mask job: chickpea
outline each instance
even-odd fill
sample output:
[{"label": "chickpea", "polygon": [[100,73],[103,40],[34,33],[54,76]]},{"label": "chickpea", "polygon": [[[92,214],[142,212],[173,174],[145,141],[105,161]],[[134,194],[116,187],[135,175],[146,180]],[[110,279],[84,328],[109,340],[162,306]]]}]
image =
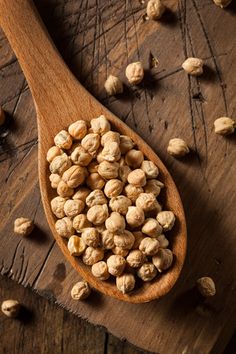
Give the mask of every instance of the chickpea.
[{"label": "chickpea", "polygon": [[87,172],[86,168],[79,166],[77,166],[73,165],[63,173],[62,178],[63,181],[67,183],[67,185],[71,188],[75,188],[79,186],[84,182]]},{"label": "chickpea", "polygon": [[138,231],[134,231],[136,232],[133,232],[133,234],[135,238],[135,239],[132,249],[136,250],[137,248],[138,250],[141,242],[145,237],[145,236],[142,232]]},{"label": "chickpea", "polygon": [[105,195],[109,198],[117,197],[117,196],[121,194],[124,185],[123,184],[120,180],[116,179],[111,179],[105,184],[104,191]]},{"label": "chickpea", "polygon": [[167,152],[171,155],[178,158],[181,157],[182,157],[189,153],[190,150],[189,149],[186,143],[183,139],[178,138],[174,138],[169,141],[169,144],[167,148]]},{"label": "chickpea", "polygon": [[204,64],[202,59],[190,57],[191,58],[187,58],[182,65],[182,67],[188,75],[198,76],[203,74],[203,64]]},{"label": "chickpea", "polygon": [[33,231],[34,225],[33,221],[28,218],[20,217],[21,218],[17,218],[14,222],[14,231],[17,235],[25,237],[29,235]]},{"label": "chickpea", "polygon": [[108,217],[108,209],[107,205],[103,204],[105,205],[95,205],[88,210],[87,215],[88,220],[94,224],[94,225],[98,225],[103,224]]},{"label": "chickpea", "polygon": [[124,270],[126,263],[125,258],[119,255],[111,255],[107,260],[108,271],[111,275],[116,276],[117,276],[121,275]]},{"label": "chickpea", "polygon": [[173,212],[171,211],[162,211],[157,214],[157,220],[162,227],[163,229],[163,231],[168,231],[172,229],[174,225],[175,221],[175,216]]},{"label": "chickpea", "polygon": [[86,199],[86,205],[90,208],[95,205],[100,205],[107,204],[107,200],[102,190],[96,189],[89,194]]},{"label": "chickpea", "polygon": [[79,256],[85,251],[86,247],[86,245],[81,237],[75,235],[71,235],[69,239],[67,245],[67,247],[69,251],[72,256]]},{"label": "chickpea", "polygon": [[101,189],[103,188],[105,184],[105,180],[99,175],[101,174],[95,173],[91,173],[86,180],[87,185],[93,190],[97,189]]},{"label": "chickpea", "polygon": [[155,210],[159,212],[161,209],[161,207],[157,201],[155,196],[151,193],[141,193],[137,199],[136,202],[136,206],[142,209],[143,209],[144,212]]},{"label": "chickpea", "polygon": [[125,156],[125,161],[127,165],[134,169],[136,169],[140,167],[144,159],[143,153],[139,150],[132,149],[128,151]]},{"label": "chickpea", "polygon": [[60,237],[68,238],[74,234],[74,230],[72,222],[70,218],[68,217],[64,217],[64,218],[57,220],[55,224],[55,228]]},{"label": "chickpea", "polygon": [[106,116],[102,115],[99,117],[91,120],[91,127],[94,133],[103,135],[109,131],[110,131],[111,127],[109,121],[104,117]]},{"label": "chickpea", "polygon": [[115,255],[119,255],[123,257],[126,257],[128,255],[129,251],[129,250],[116,246],[112,249],[112,251]]},{"label": "chickpea", "polygon": [[134,145],[133,141],[132,140],[129,136],[124,135],[120,135],[120,150],[122,155],[126,154],[126,153],[132,149],[133,149]]},{"label": "chickpea", "polygon": [[149,179],[144,187],[145,194],[146,193],[152,193],[156,197],[160,194],[161,190],[164,186],[165,185],[161,182],[155,179]]},{"label": "chickpea", "polygon": [[[119,160],[121,155],[119,145],[117,142],[108,142],[104,144],[104,147],[101,154],[103,159],[107,161],[113,162]],[[102,162],[101,160],[100,162]]]},{"label": "chickpea", "polygon": [[107,93],[110,96],[122,93],[123,91],[123,86],[122,82],[118,77],[111,75],[109,75],[109,76],[105,82],[104,86]]},{"label": "chickpea", "polygon": [[91,266],[92,265],[100,261],[104,258],[104,251],[100,248],[94,248],[90,246],[88,247],[87,247],[83,254],[82,261],[83,259],[84,264]]},{"label": "chickpea", "polygon": [[126,183],[128,178],[129,173],[130,175],[131,170],[129,166],[127,165],[120,166],[122,165],[119,166],[119,170],[118,172],[120,180],[124,183]]},{"label": "chickpea", "polygon": [[153,256],[153,255],[157,254],[157,253],[159,249],[159,243],[157,239],[148,237],[145,237],[141,242],[139,247],[140,251],[142,251],[145,255],[149,256]]},{"label": "chickpea", "polygon": [[227,135],[233,134],[235,130],[236,126],[236,122],[232,119],[228,117],[221,117],[217,119],[214,122],[215,133],[218,134],[226,136]]},{"label": "chickpea", "polygon": [[135,286],[135,278],[133,274],[128,274],[126,273],[119,276],[117,276],[116,281],[116,285],[119,291],[120,291],[124,294],[129,292],[133,290]]},{"label": "chickpea", "polygon": [[67,199],[59,196],[57,196],[51,200],[51,209],[54,215],[59,219],[64,217],[65,216],[64,207],[65,203]]},{"label": "chickpea", "polygon": [[137,187],[141,187],[145,186],[146,182],[146,177],[144,171],[140,169],[136,169],[129,173],[129,174],[127,178],[128,182],[133,185]]},{"label": "chickpea", "polygon": [[77,300],[83,300],[87,298],[90,295],[91,291],[91,290],[88,283],[84,281],[79,281],[81,282],[76,283],[73,287],[71,291],[71,295],[72,299]]},{"label": "chickpea", "polygon": [[157,275],[157,271],[155,267],[152,263],[146,262],[148,263],[145,263],[138,269],[137,274],[144,282],[153,280],[156,276]]},{"label": "chickpea", "polygon": [[93,264],[91,270],[93,275],[97,278],[103,281],[108,279],[110,275],[108,271],[108,268],[106,262],[102,261],[96,262],[98,263]]},{"label": "chickpea", "polygon": [[81,144],[84,149],[89,152],[90,156],[91,154],[94,158],[96,154],[98,149],[99,149],[100,143],[100,138],[99,134],[91,133],[87,135],[82,139]]},{"label": "chickpea", "polygon": [[62,130],[55,136],[54,141],[55,145],[62,149],[66,149],[66,150],[70,149],[73,141],[72,138],[69,133],[65,130]]},{"label": "chickpea", "polygon": [[64,211],[66,216],[70,217],[74,217],[82,212],[85,206],[85,203],[81,200],[74,200],[70,199],[66,201],[64,205]]},{"label": "chickpea", "polygon": [[100,163],[98,167],[98,172],[100,176],[106,179],[113,179],[118,177],[118,173],[119,165],[117,162],[112,162],[104,161]]},{"label": "chickpea", "polygon": [[147,6],[147,15],[149,19],[154,20],[160,19],[163,14],[165,10],[165,6],[162,4],[161,0],[149,0]]},{"label": "chickpea", "polygon": [[109,203],[109,206],[113,212],[117,212],[123,215],[127,215],[126,214],[128,210],[128,207],[132,205],[132,203],[130,199],[122,195],[120,195],[116,197],[112,197]]},{"label": "chickpea", "polygon": [[145,257],[143,253],[139,250],[135,249],[137,250],[131,250],[129,254],[126,259],[127,262],[130,267],[135,268],[141,267],[141,266],[144,262]]},{"label": "chickpea", "polygon": [[51,163],[54,159],[54,158],[63,154],[63,151],[57,146],[53,146],[48,150],[47,155],[47,157],[46,158],[49,163]]},{"label": "chickpea", "polygon": [[203,297],[210,297],[215,295],[216,293],[216,289],[215,284],[212,278],[208,277],[203,277],[197,280],[197,288],[200,293]]},{"label": "chickpea", "polygon": [[81,201],[85,202],[87,197],[91,192],[91,190],[85,187],[81,187],[81,186],[76,190],[75,194],[72,197],[73,200],[83,200]]},{"label": "chickpea", "polygon": [[75,165],[78,165],[84,167],[89,165],[92,160],[92,156],[80,145],[78,147],[77,145],[71,154],[71,156],[70,154],[71,159]]},{"label": "chickpea", "polygon": [[92,226],[92,225],[88,220],[86,215],[84,214],[80,214],[76,216],[75,216],[73,220],[73,228],[79,233],[80,233],[86,228],[88,228]]},{"label": "chickpea", "polygon": [[155,237],[160,236],[162,232],[162,228],[158,221],[152,218],[147,218],[144,223],[143,227],[142,228],[142,232],[147,235],[151,237]]},{"label": "chickpea", "polygon": [[108,132],[103,135],[102,134],[101,141],[101,145],[104,147],[106,143],[116,142],[119,146],[120,142],[120,134],[116,132],[112,131],[110,131]]},{"label": "chickpea", "polygon": [[157,167],[152,161],[144,160],[141,165],[141,168],[145,173],[147,179],[157,178],[159,171]]},{"label": "chickpea", "polygon": [[88,228],[84,228],[82,231],[81,237],[84,242],[87,246],[90,246],[95,248],[99,246],[100,242],[100,237],[98,231],[97,232],[96,228],[90,227]]},{"label": "chickpea", "polygon": [[57,174],[51,174],[49,177],[49,179],[51,183],[52,188],[54,188],[54,189],[58,187],[59,182],[61,181],[61,177]]},{"label": "chickpea", "polygon": [[101,247],[106,250],[109,250],[115,247],[114,240],[114,233],[111,232],[107,230],[103,230],[105,231],[102,231],[101,236]]},{"label": "chickpea", "polygon": [[128,211],[126,215],[126,220],[128,224],[132,227],[137,227],[141,226],[144,222],[145,218],[143,210],[141,208],[133,206],[129,206],[131,207],[128,207]]},{"label": "chickpea", "polygon": [[103,148],[100,147],[97,154],[96,159],[98,164],[99,164],[104,161],[106,160],[103,155]]},{"label": "chickpea", "polygon": [[57,194],[62,197],[71,197],[74,193],[74,189],[69,187],[67,183],[62,180],[61,180],[58,185],[57,188]]},{"label": "chickpea", "polygon": [[126,195],[128,199],[130,199],[132,203],[135,203],[136,200],[141,193],[143,193],[143,188],[141,187],[137,187],[131,184],[127,184],[124,189]]},{"label": "chickpea", "polygon": [[128,230],[124,230],[121,234],[115,234],[114,236],[114,240],[115,246],[120,247],[126,249],[131,249],[134,243],[135,239],[134,235],[129,231]]},{"label": "chickpea", "polygon": [[130,64],[126,67],[126,69],[125,74],[128,80],[131,85],[137,85],[143,80],[144,74],[144,70],[141,62],[135,62]]},{"label": "chickpea", "polygon": [[232,0],[213,0],[216,5],[221,7],[222,8],[226,7],[230,4]]},{"label": "chickpea", "polygon": [[110,217],[106,219],[105,224],[106,227],[108,231],[115,233],[116,232],[123,232],[125,228],[125,221],[124,217],[117,212],[112,212],[110,215]]},{"label": "chickpea", "polygon": [[60,175],[60,176],[71,166],[71,162],[69,157],[64,153],[65,154],[60,155],[55,157],[50,164],[49,168],[51,173]]},{"label": "chickpea", "polygon": [[87,132],[87,124],[86,122],[82,120],[78,120],[70,125],[68,129],[69,134],[76,140],[81,140],[86,136]]},{"label": "chickpea", "polygon": [[3,313],[5,315],[10,318],[16,318],[19,314],[21,307],[20,303],[16,300],[9,299],[2,302],[1,306],[1,310]]},{"label": "chickpea", "polygon": [[152,257],[152,261],[155,266],[158,270],[160,272],[161,272],[168,269],[172,265],[173,259],[173,254],[171,250],[167,249],[162,249],[160,248],[156,254]]},{"label": "chickpea", "polygon": [[169,242],[167,238],[166,239],[165,235],[161,235],[157,237],[157,239],[159,243],[159,247],[162,248],[167,248],[169,244]]}]

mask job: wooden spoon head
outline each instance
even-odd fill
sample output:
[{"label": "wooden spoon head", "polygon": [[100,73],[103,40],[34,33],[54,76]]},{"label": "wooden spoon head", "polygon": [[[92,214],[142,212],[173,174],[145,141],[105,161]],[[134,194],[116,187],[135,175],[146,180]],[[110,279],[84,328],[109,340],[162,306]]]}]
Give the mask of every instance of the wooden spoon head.
[{"label": "wooden spoon head", "polygon": [[[185,217],[183,208],[179,194],[171,176],[162,162],[150,147],[132,130],[103,106],[84,89],[84,100],[77,101],[86,103],[81,107],[81,103],[73,106],[71,110],[67,110],[67,114],[64,112],[53,114],[48,120],[42,111],[37,108],[39,135],[39,176],[42,199],[46,215],[50,228],[57,243],[66,257],[72,265],[85,280],[89,282],[91,286],[103,293],[123,301],[134,303],[144,303],[161,297],[169,292],[179,277],[185,259],[187,238]],[[51,210],[50,203],[51,199],[55,196],[55,192],[51,187],[49,179],[49,167],[46,158],[47,151],[54,143],[53,138],[60,130],[68,128],[69,124],[79,119],[90,120],[102,114],[104,114],[111,123],[114,129],[121,134],[130,136],[140,150],[143,152],[147,159],[151,160],[158,166],[160,173],[159,178],[165,185],[163,202],[166,210],[172,210],[176,217],[176,223],[172,231],[168,233],[171,248],[175,256],[174,263],[171,269],[161,275],[151,282],[143,283],[142,287],[138,287],[132,293],[126,294],[122,294],[116,287],[114,280],[109,281],[101,281],[93,276],[89,267],[83,264],[80,258],[71,256],[66,245],[67,241],[58,235],[54,227],[56,219]]]}]

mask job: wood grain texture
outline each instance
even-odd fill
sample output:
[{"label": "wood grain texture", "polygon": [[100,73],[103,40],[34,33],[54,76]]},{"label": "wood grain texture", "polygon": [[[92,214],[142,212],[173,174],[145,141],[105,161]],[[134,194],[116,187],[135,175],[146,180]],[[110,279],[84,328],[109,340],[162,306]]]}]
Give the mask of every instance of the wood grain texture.
[{"label": "wood grain texture", "polygon": [[[185,207],[188,225],[189,252],[182,276],[171,293],[157,303],[140,305],[124,304],[105,298],[97,293],[85,304],[73,304],[68,297],[71,285],[79,278],[69,265],[64,263],[64,259],[51,237],[43,215],[37,183],[37,133],[32,100],[20,69],[3,35],[1,41],[1,102],[13,117],[9,122],[9,135],[5,138],[1,154],[1,198],[3,202],[1,210],[1,272],[26,285],[32,286],[44,295],[53,299],[96,324],[108,321],[107,329],[119,337],[124,337],[138,346],[160,353],[209,353],[220,344],[222,349],[235,325],[235,228],[234,207],[236,200],[234,189],[235,169],[235,136],[225,139],[214,134],[212,126],[215,118],[227,114],[235,118],[235,97],[236,79],[234,73],[236,69],[235,53],[236,49],[235,39],[229,35],[235,32],[235,3],[223,12],[209,0],[203,4],[199,1],[171,1],[167,3],[172,10],[162,23],[143,22],[144,6],[137,1],[111,2],[75,1],[50,1],[38,3],[39,9],[62,55],[80,81],[103,103],[145,139],[161,157],[172,173],[177,184]],[[119,74],[122,78],[127,63],[140,58],[148,69],[150,53],[158,58],[161,65],[148,71],[148,80],[137,90],[128,90],[126,96],[119,98],[107,98],[104,93],[103,83],[108,73]],[[13,235],[12,224],[16,216],[23,215],[34,217],[39,230],[31,240],[20,240]],[[184,137],[194,152],[183,162],[177,161],[168,156],[165,151],[169,139],[176,136]],[[210,275],[216,280],[217,296],[203,304],[192,288],[196,279],[204,275]],[[185,57],[193,55],[204,58],[206,63],[205,75],[199,79],[187,77],[180,68]],[[146,335],[137,336],[141,332]]]}]

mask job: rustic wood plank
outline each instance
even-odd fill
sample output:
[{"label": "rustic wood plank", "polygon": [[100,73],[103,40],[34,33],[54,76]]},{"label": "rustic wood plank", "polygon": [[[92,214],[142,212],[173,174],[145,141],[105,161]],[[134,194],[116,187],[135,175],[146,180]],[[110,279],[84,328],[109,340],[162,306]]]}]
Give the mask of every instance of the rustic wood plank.
[{"label": "rustic wood plank", "polygon": [[[0,102],[13,116],[15,127],[11,128],[1,152],[1,200],[3,204],[0,212],[1,222],[1,272],[53,299],[65,307],[96,324],[106,325],[109,331],[120,337],[124,337],[138,346],[160,353],[210,353],[223,334],[222,343],[234,329],[236,316],[235,311],[235,263],[236,247],[234,238],[235,230],[234,206],[236,201],[234,192],[235,160],[235,137],[224,139],[214,134],[212,126],[215,118],[223,114],[235,117],[235,99],[236,79],[234,73],[236,69],[235,55],[236,43],[231,34],[236,31],[235,4],[223,12],[209,0],[203,4],[199,1],[169,1],[173,14],[160,24],[142,21],[145,6],[136,1],[106,1],[38,1],[40,11],[65,59],[82,83],[111,110],[139,133],[154,149],[170,169],[180,191],[186,211],[189,235],[188,256],[181,279],[171,293],[157,303],[146,304],[141,307],[119,303],[95,293],[87,303],[72,303],[68,295],[71,286],[79,277],[64,260],[49,234],[39,199],[39,192],[37,184],[37,134],[33,104],[19,67],[4,38],[3,50],[5,61],[0,63]],[[105,97],[103,83],[107,73],[118,73],[122,78],[127,62],[141,58],[148,70],[150,52],[160,60],[160,67],[151,70],[151,76],[138,90],[128,90],[127,96],[120,99]],[[12,233],[12,222],[19,214],[34,217],[39,230],[32,240],[20,240]],[[204,304],[200,302],[192,288],[196,278],[203,275],[210,275],[216,280],[217,296]],[[168,140],[175,136],[182,136],[193,149],[192,155],[184,162],[175,161],[165,153]],[[201,79],[189,78],[179,69],[185,56],[196,55],[206,60],[207,72]],[[141,331],[145,335],[137,336]]]}]

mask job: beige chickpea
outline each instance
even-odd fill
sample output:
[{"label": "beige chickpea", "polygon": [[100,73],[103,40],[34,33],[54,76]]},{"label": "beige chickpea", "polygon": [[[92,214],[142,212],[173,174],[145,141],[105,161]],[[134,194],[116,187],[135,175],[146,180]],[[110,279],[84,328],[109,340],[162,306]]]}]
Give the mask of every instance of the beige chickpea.
[{"label": "beige chickpea", "polygon": [[191,57],[189,58],[188,58],[183,62],[182,67],[189,75],[198,76],[203,74],[203,60],[198,58]]},{"label": "beige chickpea", "polygon": [[72,217],[74,217],[82,212],[85,206],[85,203],[81,200],[74,200],[70,199],[66,201],[64,205],[64,211],[66,216],[74,218]]},{"label": "beige chickpea", "polygon": [[128,207],[132,205],[132,203],[130,199],[122,195],[118,195],[117,197],[112,197],[109,203],[109,206],[113,212],[117,212],[123,215],[127,215],[126,214],[128,210]]},{"label": "beige chickpea", "polygon": [[149,179],[144,187],[145,194],[146,193],[152,193],[156,197],[160,194],[161,190],[164,186],[165,185],[161,182],[155,179]]},{"label": "beige chickpea", "polygon": [[152,257],[152,261],[155,266],[158,270],[160,272],[169,269],[172,264],[173,260],[173,254],[171,250],[167,249],[162,249],[160,248],[156,254]]},{"label": "beige chickpea", "polygon": [[69,133],[65,130],[61,130],[54,138],[54,144],[60,148],[65,149],[67,150],[71,148],[73,140]]},{"label": "beige chickpea", "polygon": [[104,258],[104,251],[100,248],[94,248],[90,246],[88,247],[87,247],[83,254],[82,261],[83,259],[83,263],[90,266],[100,261]]},{"label": "beige chickpea", "polygon": [[100,205],[107,204],[107,200],[103,192],[104,191],[98,190],[100,189],[96,189],[93,191],[87,196],[86,201],[86,205],[90,208],[95,205]]},{"label": "beige chickpea", "polygon": [[141,187],[145,186],[146,182],[146,177],[144,171],[140,169],[136,169],[132,171],[131,171],[128,176],[127,179],[129,183],[137,187]]},{"label": "beige chickpea", "polygon": [[167,238],[166,239],[165,235],[161,234],[163,235],[158,236],[157,239],[159,243],[159,247],[162,248],[167,248],[169,246],[169,242]]},{"label": "beige chickpea", "polygon": [[121,255],[119,256],[126,257],[128,255],[129,251],[128,249],[125,249],[121,247],[115,246],[116,247],[112,248],[112,252],[116,255]]},{"label": "beige chickpea", "polygon": [[232,0],[213,0],[216,5],[222,8],[226,7],[230,4]]},{"label": "beige chickpea", "polygon": [[120,150],[122,155],[126,154],[126,153],[132,149],[133,149],[134,145],[133,141],[132,140],[129,136],[124,135],[120,135]]},{"label": "beige chickpea", "polygon": [[74,189],[69,187],[67,183],[62,180],[58,183],[57,190],[57,194],[62,197],[71,197],[74,193]]},{"label": "beige chickpea", "polygon": [[123,232],[125,228],[125,219],[122,215],[117,212],[112,212],[110,215],[110,217],[106,219],[105,224],[107,230],[115,233],[116,232]]},{"label": "beige chickpea", "polygon": [[103,148],[101,147],[100,147],[97,153],[96,159],[98,164],[99,164],[104,161],[106,160],[103,155],[102,152],[103,152]]},{"label": "beige chickpea", "polygon": [[126,262],[125,258],[119,255],[111,255],[107,260],[108,272],[112,275],[114,276],[118,276],[122,274],[124,270],[126,263]]},{"label": "beige chickpea", "polygon": [[101,145],[104,147],[106,143],[116,142],[119,146],[120,142],[120,134],[117,132],[112,131],[108,131],[108,132],[103,135],[102,134],[101,141]]},{"label": "beige chickpea", "polygon": [[57,196],[51,200],[51,209],[54,215],[59,219],[64,217],[65,216],[64,207],[65,203],[67,199],[59,196]]},{"label": "beige chickpea", "polygon": [[95,248],[99,246],[100,242],[100,237],[98,231],[93,227],[88,227],[90,228],[85,228],[82,230],[81,237],[84,242],[87,246],[90,246]]},{"label": "beige chickpea", "polygon": [[88,165],[92,161],[92,157],[80,144],[78,147],[77,145],[71,154],[70,157],[73,162],[75,165],[79,165],[84,167]]},{"label": "beige chickpea", "polygon": [[67,245],[67,247],[69,251],[72,256],[80,256],[85,250],[86,249],[86,245],[82,238],[76,235],[71,235],[69,239]]},{"label": "beige chickpea", "polygon": [[133,234],[135,238],[135,239],[132,249],[139,249],[140,244],[142,240],[146,237],[142,232],[138,231],[134,231]]},{"label": "beige chickpea", "polygon": [[137,249],[138,250],[131,250],[126,259],[127,263],[133,268],[137,268],[141,266],[143,264],[145,257],[143,253],[141,251]]},{"label": "beige chickpea", "polygon": [[161,207],[155,197],[154,194],[150,193],[141,193],[137,199],[136,202],[136,206],[142,209],[143,209],[144,212],[148,212],[154,210],[158,212],[161,210]]},{"label": "beige chickpea", "polygon": [[71,294],[72,299],[77,300],[84,300],[90,295],[91,291],[90,287],[88,283],[84,281],[81,281],[77,283],[72,287]]},{"label": "beige chickpea", "polygon": [[57,220],[55,224],[55,228],[60,237],[68,238],[74,234],[74,230],[72,220],[68,217],[64,217],[64,218]]},{"label": "beige chickpea", "polygon": [[143,80],[144,74],[144,70],[141,62],[135,62],[130,64],[126,67],[125,74],[128,80],[131,85],[137,85]]},{"label": "beige chickpea", "polygon": [[86,122],[82,120],[78,120],[70,125],[68,129],[69,134],[76,140],[82,140],[85,136],[87,133],[87,124]]},{"label": "beige chickpea", "polygon": [[220,117],[214,121],[214,125],[215,133],[218,134],[226,136],[227,135],[233,134],[235,130],[236,126],[236,121],[228,117]]},{"label": "beige chickpea", "polygon": [[153,256],[158,253],[159,247],[159,243],[157,239],[148,237],[145,237],[141,242],[139,248],[139,250],[143,252],[145,255],[149,256]]},{"label": "beige chickpea", "polygon": [[119,234],[115,234],[114,236],[114,240],[115,246],[120,247],[126,249],[131,249],[134,243],[135,239],[134,235],[129,231],[128,230],[124,230],[123,232]]},{"label": "beige chickpea", "polygon": [[100,163],[98,167],[98,171],[99,175],[105,179],[113,179],[118,177],[119,164],[116,162],[112,162],[104,161]]},{"label": "beige chickpea", "polygon": [[201,277],[203,278],[199,278],[196,283],[197,287],[198,290],[203,297],[210,297],[215,295],[216,293],[216,289],[215,284],[212,278],[208,277]]},{"label": "beige chickpea", "polygon": [[160,19],[163,14],[165,10],[165,6],[162,4],[161,0],[149,0],[147,4],[147,14],[148,18],[152,20],[156,20]]},{"label": "beige chickpea", "polygon": [[28,218],[21,217],[16,219],[15,218],[14,225],[14,231],[17,235],[25,237],[29,235],[33,231],[34,225],[33,221]]},{"label": "beige chickpea", "polygon": [[90,189],[91,188],[93,190],[98,189],[102,189],[104,187],[105,183],[105,181],[100,174],[95,172],[96,173],[91,173],[86,179],[86,183]]},{"label": "beige chickpea", "polygon": [[56,188],[57,188],[60,181],[61,181],[61,177],[57,174],[51,174],[49,177],[50,183],[51,181],[51,187],[55,189]]},{"label": "beige chickpea", "polygon": [[125,156],[125,161],[127,165],[134,169],[136,169],[140,167],[144,159],[143,153],[139,150],[132,149],[128,151]]},{"label": "beige chickpea", "polygon": [[101,232],[101,247],[106,250],[109,250],[115,247],[114,240],[114,233],[111,232],[107,230],[105,230]]},{"label": "beige chickpea", "polygon": [[111,127],[109,121],[104,117],[106,116],[102,115],[99,117],[91,120],[91,127],[94,133],[103,135],[109,131],[110,131]]},{"label": "beige chickpea", "polygon": [[171,211],[162,211],[157,214],[157,218],[156,218],[160,225],[162,226],[163,230],[164,231],[168,231],[172,229],[174,225],[175,221],[175,216],[173,212]]},{"label": "beige chickpea", "polygon": [[119,160],[121,156],[119,145],[117,142],[108,142],[104,144],[104,147],[101,154],[103,159],[107,161],[113,162]]},{"label": "beige chickpea", "polygon": [[138,270],[137,273],[138,277],[142,279],[144,282],[153,280],[156,276],[157,275],[157,271],[153,263],[146,262],[148,263],[144,263]]},{"label": "beige chickpea", "polygon": [[131,184],[127,184],[124,189],[126,195],[128,199],[130,199],[132,203],[135,203],[136,200],[141,193],[143,193],[143,188],[141,187],[137,187]]},{"label": "beige chickpea", "polygon": [[87,151],[94,157],[95,157],[98,149],[99,149],[100,143],[100,138],[99,134],[93,133],[89,133],[91,134],[88,134],[82,139],[81,144],[83,148]]},{"label": "beige chickpea", "polygon": [[55,157],[59,156],[63,154],[63,151],[57,146],[53,146],[48,150],[47,155],[47,157],[46,158],[49,163],[51,163]]},{"label": "beige chickpea", "polygon": [[131,171],[130,167],[127,165],[123,165],[121,166],[120,164],[118,173],[120,180],[124,183],[126,183],[128,178],[128,176]]},{"label": "beige chickpea", "polygon": [[138,227],[142,225],[144,223],[145,217],[143,210],[141,208],[133,206],[129,206],[131,207],[128,207],[128,211],[126,215],[126,220],[128,224],[132,227]]},{"label": "beige chickpea", "polygon": [[125,294],[132,291],[134,289],[135,285],[135,278],[133,274],[129,273],[126,273],[116,277],[116,285],[118,290]]},{"label": "beige chickpea", "polygon": [[105,195],[109,198],[118,197],[116,196],[120,195],[123,189],[124,183],[117,179],[111,179],[105,184],[104,191]]},{"label": "beige chickpea", "polygon": [[121,80],[116,76],[110,74],[105,82],[104,86],[107,93],[110,96],[118,94],[121,94],[123,91],[123,84]]},{"label": "beige chickpea", "polygon": [[76,216],[75,216],[73,220],[73,228],[79,233],[80,233],[86,228],[88,228],[92,226],[92,225],[88,220],[86,215],[84,214],[80,214]]},{"label": "beige chickpea", "polygon": [[73,165],[63,173],[62,178],[63,181],[67,183],[67,185],[71,188],[75,188],[81,185],[84,181],[87,174],[87,172],[86,168],[79,166]]},{"label": "beige chickpea", "polygon": [[73,200],[83,200],[81,201],[86,202],[87,195],[88,196],[91,192],[91,190],[85,187],[81,187],[81,185],[76,191],[74,195],[72,197]]},{"label": "beige chickpea", "polygon": [[147,179],[150,179],[157,178],[159,171],[157,167],[153,162],[148,160],[144,160],[142,163],[140,168],[144,171]]},{"label": "beige chickpea", "polygon": [[61,176],[71,165],[71,161],[69,157],[64,152],[64,154],[57,156],[56,156],[50,164],[49,168],[51,173],[55,174],[59,174]]},{"label": "beige chickpea", "polygon": [[96,262],[98,263],[93,264],[91,270],[93,275],[97,278],[103,281],[108,279],[110,275],[108,271],[108,267],[106,263],[107,262],[102,261]]},{"label": "beige chickpea", "polygon": [[18,315],[20,311],[21,307],[20,303],[16,300],[10,299],[2,302],[1,306],[1,310],[3,314],[10,318],[16,318]]},{"label": "beige chickpea", "polygon": [[144,223],[142,228],[142,232],[147,235],[151,237],[155,237],[160,236],[162,232],[162,228],[158,221],[153,218],[147,218]]},{"label": "beige chickpea", "polygon": [[107,205],[103,204],[105,205],[95,205],[88,210],[87,215],[88,220],[94,224],[94,225],[98,225],[103,224],[108,217],[108,209]]}]

